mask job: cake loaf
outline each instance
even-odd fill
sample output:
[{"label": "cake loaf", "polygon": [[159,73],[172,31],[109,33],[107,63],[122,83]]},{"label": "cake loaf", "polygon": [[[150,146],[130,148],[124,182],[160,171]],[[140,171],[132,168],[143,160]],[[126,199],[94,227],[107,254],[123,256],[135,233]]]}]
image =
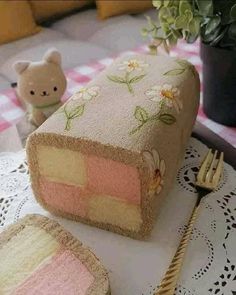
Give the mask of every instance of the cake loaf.
[{"label": "cake loaf", "polygon": [[106,295],[110,294],[109,282],[107,273],[98,259],[90,250],[86,248],[68,232],[63,229],[58,223],[40,215],[29,215],[5,230],[0,236],[0,294],[25,295],[39,294],[48,295],[56,294],[75,295]]},{"label": "cake loaf", "polygon": [[198,75],[194,67],[186,61],[163,56],[135,55],[117,59],[113,64],[101,73],[91,82],[72,96],[64,105],[30,136],[27,145],[28,162],[34,194],[43,207],[55,214],[135,238],[143,238],[149,235],[156,217],[159,202],[169,191],[173,183],[197,114],[199,99],[199,80]]}]

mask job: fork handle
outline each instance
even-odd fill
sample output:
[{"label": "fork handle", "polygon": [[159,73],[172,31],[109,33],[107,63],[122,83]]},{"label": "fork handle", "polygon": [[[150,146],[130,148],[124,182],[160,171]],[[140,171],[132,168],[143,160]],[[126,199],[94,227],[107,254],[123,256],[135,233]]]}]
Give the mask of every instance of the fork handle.
[{"label": "fork handle", "polygon": [[189,220],[187,227],[183,235],[177,250],[168,269],[157,290],[154,294],[155,295],[173,295],[175,294],[175,290],[178,280],[183,262],[187,247],[189,240],[190,240],[194,224],[198,213],[199,207],[200,206],[195,206],[195,207]]}]

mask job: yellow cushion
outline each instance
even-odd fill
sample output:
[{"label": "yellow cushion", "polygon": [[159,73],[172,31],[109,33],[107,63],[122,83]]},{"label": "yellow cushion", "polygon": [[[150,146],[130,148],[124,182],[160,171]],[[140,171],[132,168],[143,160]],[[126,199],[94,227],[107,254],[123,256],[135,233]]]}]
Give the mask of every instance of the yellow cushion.
[{"label": "yellow cushion", "polygon": [[40,0],[42,1],[36,0],[32,0],[30,1],[34,15],[36,21],[39,22],[46,20],[52,17],[62,15],[66,13],[90,4],[94,1],[92,0],[82,0],[66,1],[60,0],[62,1],[48,1]]},{"label": "yellow cushion", "polygon": [[40,28],[36,26],[29,3],[26,1],[0,1],[0,44],[6,43],[12,41],[34,34],[38,32]]},{"label": "yellow cushion", "polygon": [[133,14],[142,12],[148,9],[153,7],[152,5],[152,1],[150,0],[128,1],[114,1],[100,0],[96,0],[96,4],[98,9],[98,15],[100,19],[104,19],[108,18],[112,16],[123,14]]}]

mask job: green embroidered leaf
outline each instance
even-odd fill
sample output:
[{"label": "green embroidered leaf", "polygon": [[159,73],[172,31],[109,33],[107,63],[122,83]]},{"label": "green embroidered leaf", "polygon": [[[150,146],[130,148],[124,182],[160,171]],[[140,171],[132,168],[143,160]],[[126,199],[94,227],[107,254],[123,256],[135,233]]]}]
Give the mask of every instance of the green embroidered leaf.
[{"label": "green embroidered leaf", "polygon": [[144,73],[143,75],[137,76],[134,77],[129,80],[129,83],[136,83],[143,79],[146,75]]},{"label": "green embroidered leaf", "polygon": [[153,0],[152,2],[153,6],[159,9],[162,5],[162,0]]},{"label": "green embroidered leaf", "polygon": [[184,73],[185,69],[186,68],[180,68],[178,69],[174,69],[166,72],[162,75],[172,76],[176,76],[181,74]]},{"label": "green embroidered leaf", "polygon": [[139,121],[143,123],[147,121],[149,117],[149,116],[146,110],[143,108],[139,106],[136,106],[134,114],[135,118]]},{"label": "green embroidered leaf", "polygon": [[84,104],[82,105],[81,105],[72,110],[69,114],[69,118],[72,119],[79,117],[84,113],[85,104]]},{"label": "green embroidered leaf", "polygon": [[126,83],[126,80],[122,77],[117,76],[113,75],[107,75],[107,78],[112,81],[118,83],[122,83],[120,84],[125,83]]},{"label": "green embroidered leaf", "polygon": [[159,120],[164,123],[168,125],[171,125],[176,122],[176,119],[173,115],[165,113],[166,114],[162,114],[159,116]]},{"label": "green embroidered leaf", "polygon": [[180,59],[176,59],[175,62],[179,64],[180,66],[184,68],[188,68],[190,64],[188,64],[190,63],[185,60]]}]

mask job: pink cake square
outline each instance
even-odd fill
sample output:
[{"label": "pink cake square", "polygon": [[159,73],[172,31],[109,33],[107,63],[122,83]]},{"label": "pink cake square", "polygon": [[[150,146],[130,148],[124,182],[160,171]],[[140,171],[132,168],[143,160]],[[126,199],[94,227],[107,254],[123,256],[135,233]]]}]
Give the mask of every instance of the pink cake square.
[{"label": "pink cake square", "polygon": [[88,186],[89,190],[98,194],[102,194],[107,195],[114,196],[135,204],[140,204],[140,198],[141,200],[140,192],[141,188],[140,185],[140,181],[137,168],[132,167],[119,162],[94,156],[90,155],[92,156],[87,157],[87,164]]},{"label": "pink cake square", "polygon": [[62,253],[52,258],[50,262],[33,273],[23,284],[18,287],[14,293],[14,295],[19,295],[42,294],[47,295],[58,294],[70,294],[85,295],[88,289],[94,281],[94,277],[80,261],[71,251],[67,250]]},{"label": "pink cake square", "polygon": [[83,217],[86,215],[87,191],[77,186],[63,184],[49,181],[46,178],[42,177],[40,179],[40,188],[43,199],[46,203],[54,208],[64,211],[71,214],[79,215]]}]

